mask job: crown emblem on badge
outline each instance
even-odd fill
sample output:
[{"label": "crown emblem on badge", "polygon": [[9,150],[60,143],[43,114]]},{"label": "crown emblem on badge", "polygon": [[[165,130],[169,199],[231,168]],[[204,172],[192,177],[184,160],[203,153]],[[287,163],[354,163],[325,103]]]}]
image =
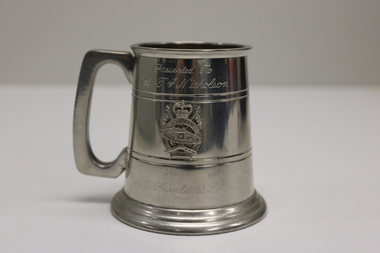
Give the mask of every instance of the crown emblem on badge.
[{"label": "crown emblem on badge", "polygon": [[173,113],[175,114],[176,118],[188,118],[190,114],[191,114],[193,110],[193,106],[190,104],[185,104],[184,101],[179,102],[181,103],[177,103],[173,105]]},{"label": "crown emblem on badge", "polygon": [[166,105],[166,112],[162,119],[162,123],[163,127],[161,131],[161,135],[166,148],[165,152],[170,154],[170,158],[189,158],[195,154],[196,154],[202,142],[202,137],[201,130],[203,126],[203,121],[199,113],[199,106],[194,107],[190,104],[185,104],[184,99],[180,102],[175,103],[172,107]]}]

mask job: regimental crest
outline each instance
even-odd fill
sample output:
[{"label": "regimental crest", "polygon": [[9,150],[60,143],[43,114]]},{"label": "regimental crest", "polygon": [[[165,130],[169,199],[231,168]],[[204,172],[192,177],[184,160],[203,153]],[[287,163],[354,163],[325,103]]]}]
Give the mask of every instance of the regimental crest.
[{"label": "regimental crest", "polygon": [[170,157],[175,158],[191,158],[195,154],[196,154],[202,142],[202,137],[201,130],[203,125],[203,121],[199,113],[199,106],[194,107],[190,104],[185,104],[184,99],[180,102],[176,102],[172,107],[166,105],[166,112],[162,119],[162,126],[161,135],[166,148],[165,152],[170,154]]}]

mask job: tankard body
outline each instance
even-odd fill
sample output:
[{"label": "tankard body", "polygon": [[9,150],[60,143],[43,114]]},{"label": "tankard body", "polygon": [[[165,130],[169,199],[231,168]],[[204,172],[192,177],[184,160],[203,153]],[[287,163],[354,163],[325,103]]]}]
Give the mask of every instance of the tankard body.
[{"label": "tankard body", "polygon": [[[227,232],[248,226],[262,219],[265,213],[266,206],[264,201],[254,188],[250,131],[249,94],[246,56],[250,47],[244,45],[213,43],[195,43],[175,42],[173,43],[145,43],[132,45],[134,55],[124,52],[94,50],[87,53],[84,60],[79,80],[74,119],[74,152],[78,169],[85,174],[110,177],[115,177],[125,170],[126,178],[124,188],[111,200],[112,212],[119,220],[132,226],[151,231],[172,234],[209,234]],[[91,94],[96,73],[99,67],[108,62],[119,64],[133,86],[131,111],[129,144],[113,163],[104,163],[93,155],[88,139],[88,120]]]}]

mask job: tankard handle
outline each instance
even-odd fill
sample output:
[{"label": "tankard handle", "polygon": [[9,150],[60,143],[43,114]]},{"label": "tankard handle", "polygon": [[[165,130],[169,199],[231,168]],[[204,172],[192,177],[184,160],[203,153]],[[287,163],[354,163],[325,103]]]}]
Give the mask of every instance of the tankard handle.
[{"label": "tankard handle", "polygon": [[126,168],[128,156],[128,148],[123,149],[118,157],[113,162],[103,162],[95,156],[92,150],[89,139],[89,119],[92,93],[97,72],[101,66],[108,63],[112,63],[121,67],[130,83],[132,83],[133,79],[134,58],[132,54],[128,52],[97,50],[92,50],[87,52],[84,58],[81,69],[78,84],[74,111],[73,134],[74,154],[76,166],[80,172],[90,175],[106,177],[118,177]]}]

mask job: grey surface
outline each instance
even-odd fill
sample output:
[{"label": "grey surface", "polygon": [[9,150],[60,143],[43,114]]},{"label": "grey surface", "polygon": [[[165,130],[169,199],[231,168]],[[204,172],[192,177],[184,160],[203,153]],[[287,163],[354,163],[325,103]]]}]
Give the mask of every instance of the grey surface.
[{"label": "grey surface", "polygon": [[[129,50],[129,45],[140,42],[157,41],[190,40],[242,43],[254,45],[248,67],[254,74],[253,84],[343,84],[358,85],[366,83],[373,84],[380,84],[380,28],[380,1],[376,0],[335,0],[303,1],[299,0],[279,1],[274,0],[264,1],[254,0],[226,1],[222,4],[218,1],[201,0],[172,2],[168,0],[126,1],[114,0],[106,1],[58,1],[37,0],[33,1],[2,1],[0,5],[0,83],[75,83],[77,79],[83,54],[90,49],[97,48],[116,50]],[[118,83],[124,82],[124,78],[116,67],[108,67],[99,77],[99,81]]]},{"label": "grey surface", "polygon": [[[19,85],[1,85],[0,90],[1,139],[0,148],[0,198],[2,205],[0,212],[0,252],[150,252],[379,252],[380,223],[378,194],[380,190],[379,176],[380,158],[378,154],[380,147],[380,90],[371,88],[286,88],[252,87],[251,92],[252,136],[255,184],[267,201],[269,212],[265,219],[252,227],[231,233],[212,236],[189,237],[161,235],[134,229],[119,222],[109,213],[112,196],[123,186],[124,178],[110,179],[84,176],[75,169],[72,146],[72,119],[76,85],[63,86]],[[128,140],[129,113],[122,107],[130,105],[130,89],[128,84],[108,87],[100,84],[94,92],[91,126],[91,139],[96,154],[107,160],[112,160]],[[112,121],[116,124],[105,124]]]}]

